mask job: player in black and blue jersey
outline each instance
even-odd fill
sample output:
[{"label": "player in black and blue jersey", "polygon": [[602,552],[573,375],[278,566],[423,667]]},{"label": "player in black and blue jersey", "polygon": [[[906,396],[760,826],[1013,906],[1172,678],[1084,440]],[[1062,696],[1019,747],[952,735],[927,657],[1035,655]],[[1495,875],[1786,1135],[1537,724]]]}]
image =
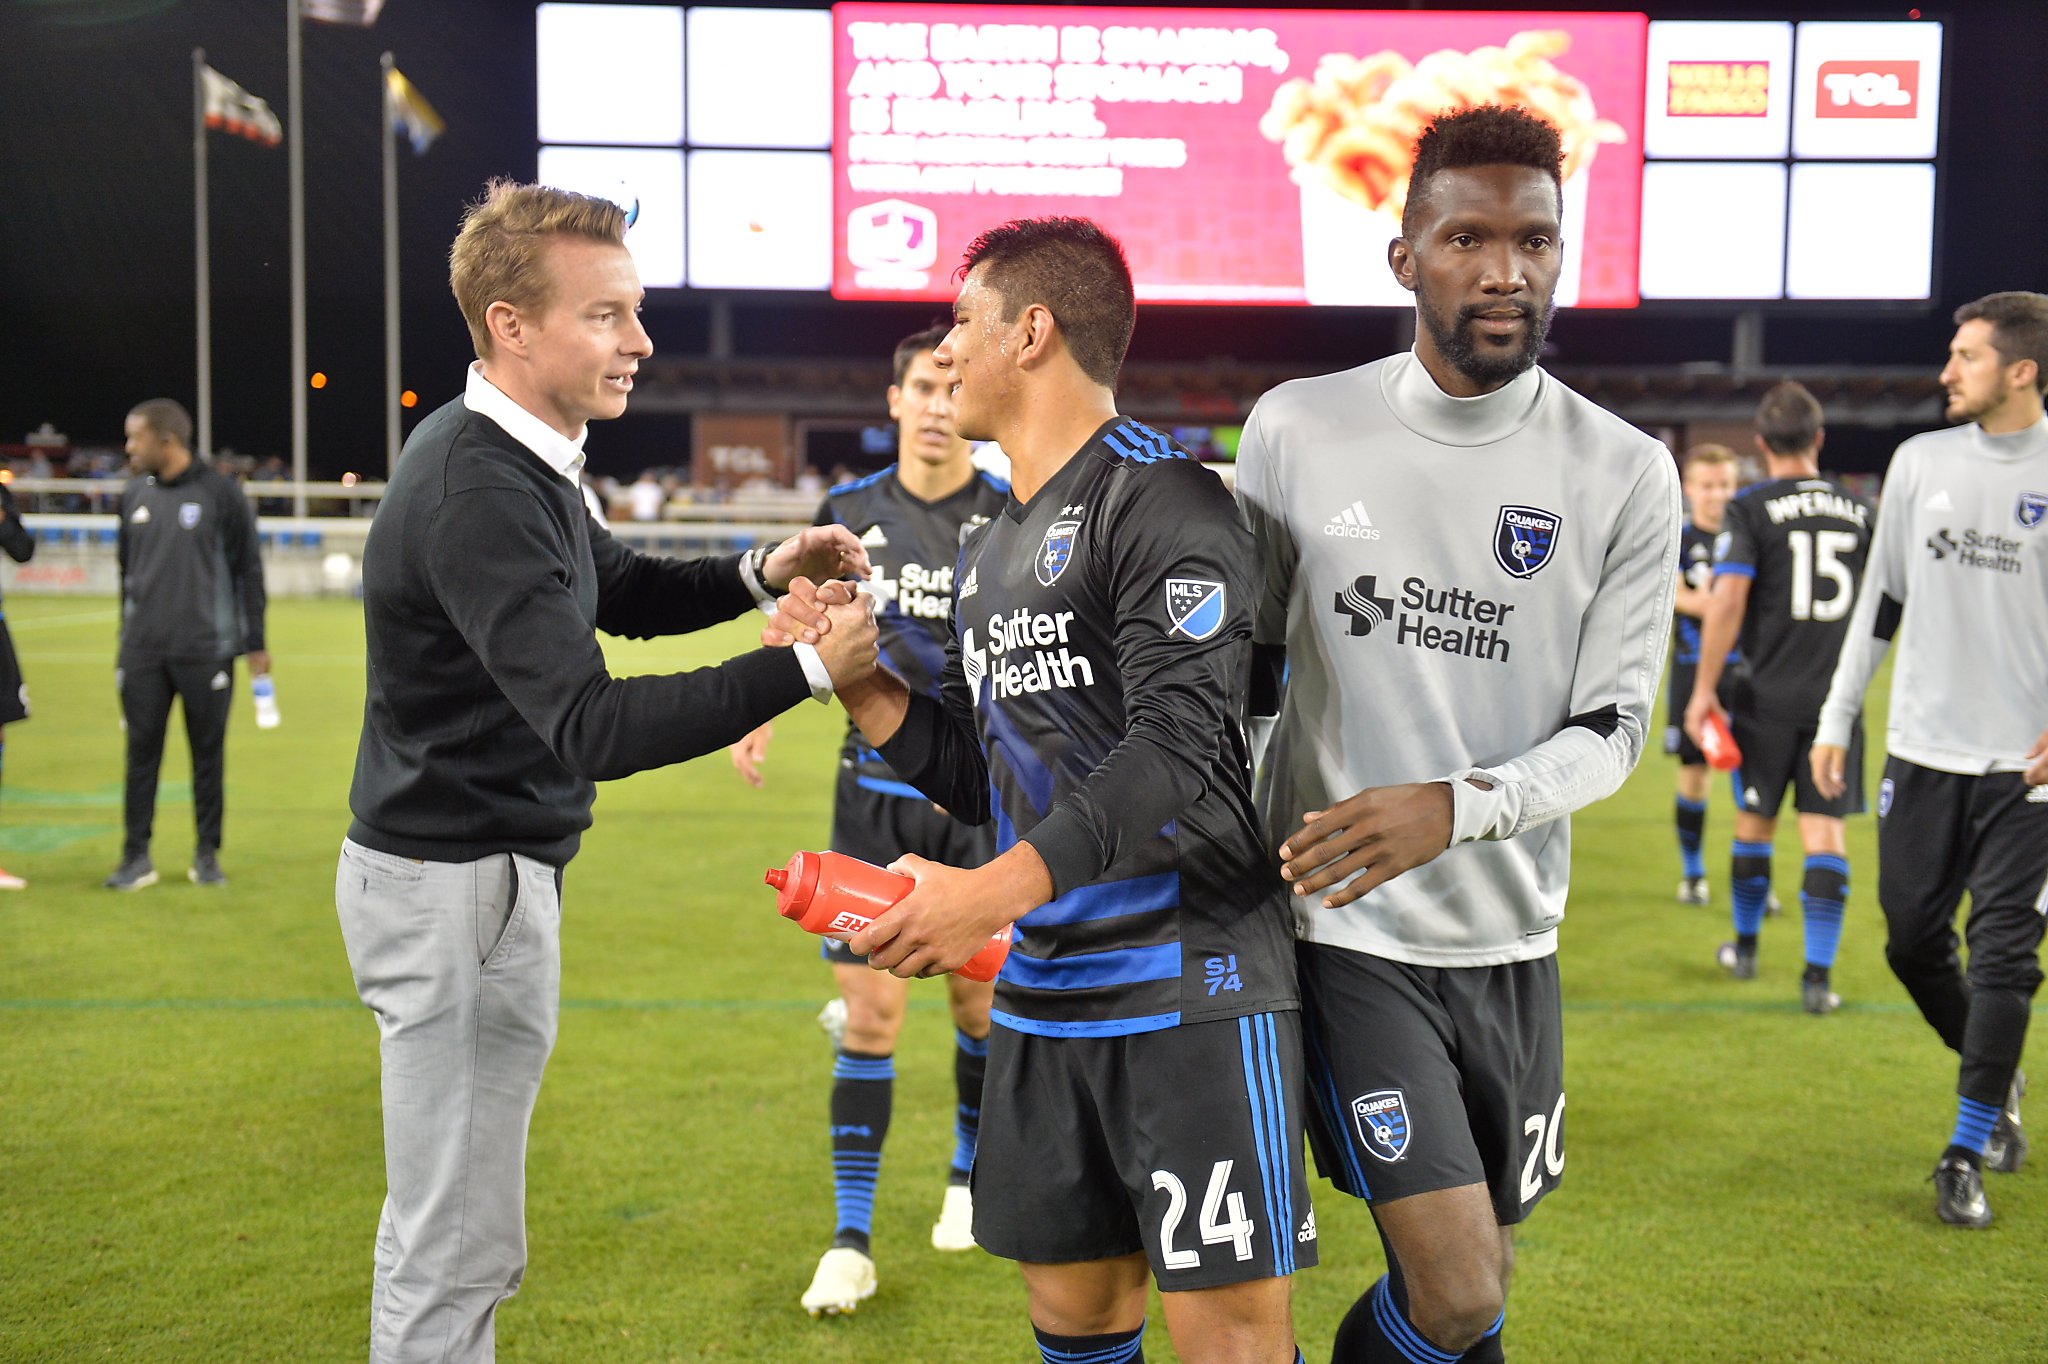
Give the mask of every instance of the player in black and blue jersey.
[{"label": "player in black and blue jersey", "polygon": [[1722,528],[1724,512],[1737,490],[1739,475],[1736,453],[1724,444],[1700,444],[1687,451],[1681,473],[1687,516],[1681,532],[1679,581],[1676,587],[1664,751],[1678,759],[1674,820],[1683,869],[1676,896],[1680,904],[1705,905],[1711,900],[1703,853],[1710,772],[1704,756],[1683,727],[1684,710],[1691,695],[1700,646],[1700,631],[1710,595],[1715,541]]},{"label": "player in black and blue jersey", "polygon": [[[1135,317],[1129,270],[1115,241],[1083,219],[1007,223],[971,246],[953,329],[934,357],[952,375],[961,434],[998,440],[1012,459],[1012,496],[999,517],[969,535],[955,577],[955,632],[939,700],[920,696],[884,670],[838,691],[850,714],[896,771],[963,820],[995,822],[1000,854],[972,871],[904,857],[919,887],[852,944],[895,975],[926,975],[963,963],[992,931],[1014,919],[1019,933],[996,988],[974,1193],[976,1241],[1021,1266],[1042,1359],[1115,1362],[1140,1359],[1147,1271],[1160,1287],[1173,1343],[1184,1360],[1290,1358],[1289,1275],[1316,1258],[1301,1135],[1301,1047],[1289,908],[1253,815],[1244,729],[1255,577],[1251,545],[1223,485],[1159,433],[1116,414],[1113,388]],[[771,632],[845,627],[845,590],[794,585]]]},{"label": "player in black and blue jersey", "polygon": [[[831,488],[818,510],[817,524],[844,524],[866,546],[873,568],[866,586],[878,601],[879,654],[909,688],[936,696],[951,626],[954,570],[964,533],[999,513],[1008,499],[1008,484],[976,469],[954,421],[949,381],[931,359],[947,328],[933,327],[904,339],[895,349],[888,405],[897,429],[897,461],[875,474]],[[827,938],[821,945],[840,992],[821,1018],[837,1034],[829,1110],[835,1209],[834,1236],[799,1301],[814,1316],[850,1313],[877,1289],[877,1272],[870,1239],[875,1196],[893,1105],[896,1047],[908,1002],[908,982],[867,967],[842,941]],[[908,784],[849,726],[839,759],[830,845],[833,850],[881,865],[907,851],[953,865],[978,866],[994,853],[993,831],[955,822]],[[956,1142],[932,1243],[939,1250],[972,1250],[970,1174],[975,1152],[989,1024],[990,985],[948,975],[946,982],[955,1031]],[[772,726],[764,725],[732,748],[734,764],[757,788]]]}]

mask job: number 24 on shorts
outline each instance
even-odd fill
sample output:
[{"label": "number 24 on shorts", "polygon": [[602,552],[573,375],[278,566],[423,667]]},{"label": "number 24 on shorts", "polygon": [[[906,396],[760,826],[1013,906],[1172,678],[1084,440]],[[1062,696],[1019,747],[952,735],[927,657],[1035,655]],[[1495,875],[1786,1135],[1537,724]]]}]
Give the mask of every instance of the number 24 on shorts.
[{"label": "number 24 on shorts", "polygon": [[[1202,1245],[1230,1244],[1238,1261],[1252,1260],[1255,1225],[1246,1215],[1243,1194],[1227,1189],[1234,1161],[1227,1159],[1214,1163],[1203,1199],[1197,1227]],[[1200,1251],[1190,1248],[1176,1248],[1174,1241],[1189,1203],[1186,1188],[1181,1179],[1170,1171],[1156,1170],[1152,1175],[1154,1189],[1166,1192],[1170,1201],[1160,1226],[1160,1245],[1164,1264],[1168,1270],[1194,1269],[1200,1267]],[[1227,1207],[1228,1221],[1222,1218]]]}]

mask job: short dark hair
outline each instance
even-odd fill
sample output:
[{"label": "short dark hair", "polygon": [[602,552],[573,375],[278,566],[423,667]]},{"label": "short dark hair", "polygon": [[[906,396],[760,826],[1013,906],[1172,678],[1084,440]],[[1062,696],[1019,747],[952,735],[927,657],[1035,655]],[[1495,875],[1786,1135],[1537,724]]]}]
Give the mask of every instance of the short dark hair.
[{"label": "short dark hair", "polygon": [[969,246],[957,276],[963,279],[974,268],[986,265],[985,282],[1002,297],[1006,322],[1014,321],[1028,305],[1039,304],[1049,309],[1079,367],[1097,384],[1114,387],[1135,326],[1135,298],[1129,266],[1120,243],[1097,224],[1085,218],[1056,216],[1012,221],[982,233]]},{"label": "short dark hair", "polygon": [[2007,291],[1990,294],[1959,307],[1952,316],[1956,326],[1981,318],[1991,324],[1993,345],[2006,365],[2023,360],[2033,360],[2037,366],[2036,391],[2048,392],[2048,295],[2027,291]]},{"label": "short dark hair", "polygon": [[1786,381],[1771,387],[1760,401],[1754,419],[1757,433],[1769,451],[1780,456],[1799,454],[1814,448],[1823,424],[1823,410],[1821,404],[1805,386],[1795,381]]},{"label": "short dark hair", "polygon": [[190,450],[193,434],[193,421],[187,409],[175,400],[166,398],[155,398],[144,401],[131,409],[129,415],[142,417],[146,425],[160,437],[174,439]]},{"label": "short dark hair", "polygon": [[920,354],[934,351],[951,329],[947,324],[941,323],[924,329],[905,338],[897,343],[893,355],[893,372],[892,385],[900,387],[913,360]]},{"label": "short dark hair", "polygon": [[1445,171],[1493,165],[1521,166],[1546,173],[1557,186],[1561,214],[1563,149],[1557,128],[1523,108],[1490,104],[1439,114],[1418,138],[1402,220],[1402,233],[1407,236],[1431,179]]}]

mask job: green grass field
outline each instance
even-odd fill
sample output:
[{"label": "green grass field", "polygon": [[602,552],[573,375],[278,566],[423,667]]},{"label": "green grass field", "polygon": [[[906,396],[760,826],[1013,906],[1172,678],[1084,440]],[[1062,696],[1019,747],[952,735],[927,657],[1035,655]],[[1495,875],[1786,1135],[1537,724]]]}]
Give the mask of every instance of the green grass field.
[{"label": "green grass field", "polygon": [[[37,714],[9,733],[0,861],[32,882],[0,905],[0,1360],[295,1361],[360,1359],[365,1351],[371,1239],[382,1193],[376,1030],[354,995],[330,897],[363,692],[361,615],[348,601],[279,602],[270,619],[283,727],[259,733],[240,693],[229,746],[226,889],[202,892],[182,877],[192,837],[182,738],[174,730],[154,851],[164,884],[133,896],[99,889],[119,850],[121,741],[110,679],[115,615],[107,600],[28,598],[6,603]],[[2048,1359],[2048,1159],[1990,1182],[1996,1225],[1971,1234],[1937,1224],[1926,1177],[1953,1121],[1953,1065],[1883,966],[1871,820],[1851,821],[1852,902],[1837,986],[1850,1003],[1826,1020],[1799,1012],[1797,910],[1766,925],[1760,980],[1729,983],[1711,963],[1726,912],[1675,907],[1669,764],[1653,753],[1622,794],[1577,818],[1575,885],[1561,962],[1567,993],[1569,1174],[1523,1231],[1507,1341],[1520,1361],[2011,1361]],[[951,1144],[950,1033],[936,984],[920,986],[900,1055],[896,1113],[875,1221],[882,1292],[854,1318],[811,1322],[795,1302],[831,1229],[825,1106],[830,1050],[811,1019],[831,988],[812,941],[774,916],[760,871],[824,839],[837,712],[807,705],[781,723],[765,792],[745,788],[722,755],[607,786],[567,885],[561,1034],[532,1128],[527,1285],[498,1316],[503,1361],[1017,1361],[1034,1357],[1015,1272],[986,1255],[938,1256],[925,1243]],[[1323,1360],[1345,1306],[1380,1270],[1365,1211],[1318,1184],[1322,1265],[1297,1279],[1296,1316],[1307,1357]],[[694,667],[749,644],[743,623],[689,639],[611,649],[621,672]],[[1710,870],[1721,893],[1731,814],[1722,789],[1710,817]],[[1779,893],[1795,906],[1799,855],[1789,827],[1778,843]],[[1175,1358],[1155,1314],[1148,1357]]]}]

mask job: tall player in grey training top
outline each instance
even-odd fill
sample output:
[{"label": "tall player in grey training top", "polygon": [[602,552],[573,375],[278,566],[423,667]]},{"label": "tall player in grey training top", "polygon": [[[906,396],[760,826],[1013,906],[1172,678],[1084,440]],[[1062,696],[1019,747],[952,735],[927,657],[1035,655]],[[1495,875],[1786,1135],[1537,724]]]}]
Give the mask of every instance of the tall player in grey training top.
[{"label": "tall player in grey training top", "polygon": [[1820,707],[1844,635],[1867,552],[1873,507],[1821,474],[1817,459],[1825,438],[1821,406],[1804,386],[1789,381],[1769,389],[1756,411],[1757,442],[1769,477],[1747,488],[1727,509],[1724,532],[1718,537],[1711,598],[1699,634],[1699,659],[1683,718],[1695,743],[1709,717],[1724,711],[1724,659],[1739,637],[1746,670],[1732,694],[1733,733],[1743,757],[1735,782],[1738,803],[1730,880],[1735,939],[1720,948],[1719,962],[1738,980],[1756,977],[1759,934],[1770,886],[1774,831],[1783,797],[1791,789],[1805,856],[1801,895],[1805,956],[1801,993],[1805,1011],[1824,1016],[1840,1005],[1829,980],[1843,924],[1849,873],[1842,817],[1863,811],[1861,723],[1853,725],[1847,790],[1830,798],[1815,789],[1807,759]]},{"label": "tall player in grey training top", "polygon": [[1421,139],[1392,270],[1418,300],[1415,350],[1345,372],[1286,383],[1259,400],[1239,446],[1237,492],[1261,551],[1265,589],[1254,633],[1273,679],[1281,646],[1289,673],[1258,787],[1261,810],[1294,887],[1309,1075],[1308,1124],[1319,1167],[1340,1189],[1368,1201],[1388,1250],[1389,1272],[1358,1300],[1337,1334],[1336,1361],[1498,1360],[1515,1225],[1558,1180],[1564,1166],[1561,1021],[1554,953],[1568,888],[1570,812],[1615,791],[1640,757],[1667,646],[1680,536],[1678,476],[1665,447],[1573,393],[1537,367],[1560,269],[1560,143],[1555,129],[1523,111],[1489,106],[1441,116]]},{"label": "tall player in grey training top", "polygon": [[[1942,1041],[1960,1054],[1957,1123],[1934,1172],[1937,1214],[1949,1223],[1980,1228],[1991,1220],[1980,1171],[2017,1171],[2027,1146],[2020,1126],[2021,1060],[2032,999],[2043,979],[2038,956],[2048,898],[2048,585],[2048,429],[2041,390],[2048,381],[2048,296],[2006,291],[1964,305],[1941,379],[1954,429],[1917,436],[1899,447],[1888,471],[1865,581],[1821,714],[1810,766],[1823,794],[1839,793],[1854,719],[1872,674],[1895,636],[1899,639],[1887,731],[1888,757],[1879,796],[1879,899],[1888,925],[1887,960]],[[1954,914],[1967,888],[1968,974],[1958,967]]]}]

